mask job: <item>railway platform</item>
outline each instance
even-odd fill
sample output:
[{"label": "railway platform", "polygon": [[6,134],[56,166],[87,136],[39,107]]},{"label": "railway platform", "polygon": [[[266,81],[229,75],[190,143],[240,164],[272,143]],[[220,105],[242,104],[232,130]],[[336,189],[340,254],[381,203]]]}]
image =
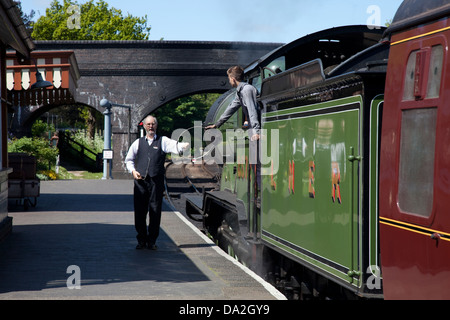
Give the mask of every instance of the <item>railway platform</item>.
[{"label": "railway platform", "polygon": [[227,255],[180,214],[164,202],[160,235],[157,242],[158,250],[136,250],[133,208],[133,182],[129,180],[68,180],[64,181],[41,181],[41,193],[36,207],[25,211],[19,206],[10,205],[9,214],[13,219],[13,232],[0,245],[0,300],[117,300],[283,300],[284,296],[252,272]]}]

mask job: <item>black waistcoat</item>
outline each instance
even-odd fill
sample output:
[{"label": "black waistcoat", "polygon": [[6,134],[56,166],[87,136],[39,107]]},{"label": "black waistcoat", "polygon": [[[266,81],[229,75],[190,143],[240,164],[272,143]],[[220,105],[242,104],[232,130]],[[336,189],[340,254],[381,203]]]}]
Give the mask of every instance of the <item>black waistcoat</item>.
[{"label": "black waistcoat", "polygon": [[157,136],[153,141],[151,145],[149,145],[145,137],[139,138],[139,146],[138,151],[135,162],[135,166],[136,170],[140,173],[143,178],[146,178],[147,176],[154,177],[165,173],[164,163],[166,155],[161,148],[161,144],[162,140],[160,136]]}]

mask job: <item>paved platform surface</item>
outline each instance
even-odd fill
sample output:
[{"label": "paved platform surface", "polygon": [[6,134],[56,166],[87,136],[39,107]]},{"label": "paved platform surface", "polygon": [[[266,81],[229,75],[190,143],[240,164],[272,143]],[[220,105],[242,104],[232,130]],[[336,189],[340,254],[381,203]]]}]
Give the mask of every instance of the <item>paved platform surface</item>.
[{"label": "paved platform surface", "polygon": [[[189,300],[264,300],[285,299],[282,295],[260,278],[225,254],[202,234],[191,227],[179,213],[173,212],[166,203],[163,209],[161,230],[157,251],[135,249],[136,241],[135,237],[131,180],[72,180],[68,181],[42,181],[37,206],[26,211],[20,206],[10,206],[9,216],[13,217],[13,231],[0,245],[0,299],[68,299],[93,299],[110,300],[114,299]],[[72,288],[79,284],[81,289]]]}]

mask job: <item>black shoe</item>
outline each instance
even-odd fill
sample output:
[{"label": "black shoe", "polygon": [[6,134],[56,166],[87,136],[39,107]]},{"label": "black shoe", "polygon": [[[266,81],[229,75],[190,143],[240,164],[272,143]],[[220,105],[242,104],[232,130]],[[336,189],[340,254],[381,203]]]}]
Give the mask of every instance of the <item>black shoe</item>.
[{"label": "black shoe", "polygon": [[136,247],[136,249],[141,250],[139,249],[144,249],[146,247],[145,243],[138,243]]},{"label": "black shoe", "polygon": [[154,244],[148,244],[148,249],[151,250],[157,250],[157,246]]}]

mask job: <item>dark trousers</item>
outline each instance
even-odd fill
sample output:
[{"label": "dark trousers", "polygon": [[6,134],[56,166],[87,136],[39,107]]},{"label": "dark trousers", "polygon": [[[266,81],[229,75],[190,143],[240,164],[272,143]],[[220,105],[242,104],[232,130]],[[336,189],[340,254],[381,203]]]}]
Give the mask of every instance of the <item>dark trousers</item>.
[{"label": "dark trousers", "polygon": [[[155,177],[147,177],[142,180],[134,180],[134,200],[135,222],[135,226],[137,233],[137,239],[139,243],[155,244],[157,238],[159,233],[161,218],[162,201],[164,189],[164,175],[159,175]],[[147,212],[149,215],[149,224],[147,229]]]}]

